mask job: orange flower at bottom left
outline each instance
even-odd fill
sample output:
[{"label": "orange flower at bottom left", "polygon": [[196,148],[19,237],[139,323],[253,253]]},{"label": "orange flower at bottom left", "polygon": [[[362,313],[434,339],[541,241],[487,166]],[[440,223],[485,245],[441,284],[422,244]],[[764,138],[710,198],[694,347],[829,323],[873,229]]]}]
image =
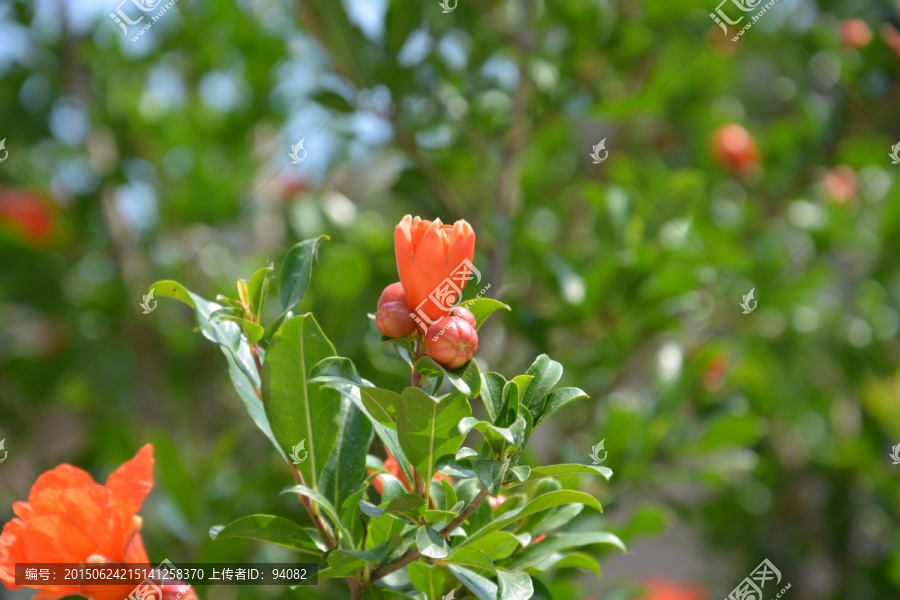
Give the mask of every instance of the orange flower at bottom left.
[{"label": "orange flower at bottom left", "polygon": [[[28,501],[14,503],[13,508],[16,517],[4,525],[0,539],[0,580],[10,591],[24,587],[15,584],[15,563],[150,563],[139,534],[143,520],[136,514],[153,485],[153,447],[148,443],[136,455],[113,472],[104,485],[97,484],[86,471],[65,463],[42,474],[31,488]],[[135,587],[131,585],[28,584],[38,590],[33,600],[55,600],[72,595],[80,595],[92,600],[124,600]],[[193,590],[185,586],[163,586],[163,599],[197,600]]]}]

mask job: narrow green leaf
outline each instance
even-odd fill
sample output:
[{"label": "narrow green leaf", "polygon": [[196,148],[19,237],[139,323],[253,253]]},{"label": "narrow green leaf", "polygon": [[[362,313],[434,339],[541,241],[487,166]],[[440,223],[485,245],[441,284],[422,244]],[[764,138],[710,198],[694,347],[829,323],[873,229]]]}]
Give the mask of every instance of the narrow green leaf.
[{"label": "narrow green leaf", "polygon": [[548,395],[543,409],[539,416],[534,420],[534,427],[536,427],[557,411],[570,403],[585,398],[589,397],[583,390],[573,387],[566,387],[552,392]]},{"label": "narrow green leaf", "polygon": [[461,583],[480,600],[497,600],[497,585],[490,580],[464,567],[458,565],[448,564],[447,567],[457,580]]},{"label": "narrow green leaf", "polygon": [[247,285],[248,292],[250,303],[250,311],[259,322],[260,313],[265,303],[268,294],[269,282],[269,276],[274,270],[272,266],[268,266],[257,270],[251,277]]},{"label": "narrow green leaf", "polygon": [[320,476],[334,448],[338,433],[341,407],[341,395],[333,389],[309,384],[310,374],[314,365],[326,357],[335,355],[334,349],[311,314],[295,316],[286,321],[273,340],[263,366],[262,390],[264,405],[274,435],[312,489],[318,490]]},{"label": "narrow green leaf", "polygon": [[331,239],[326,235],[322,235],[317,238],[303,241],[293,246],[287,253],[277,276],[277,285],[281,304],[284,313],[291,311],[303,299],[310,283],[312,271],[312,265],[316,257],[317,248],[321,241]]},{"label": "narrow green leaf", "polygon": [[315,366],[310,378],[311,385],[332,387],[342,393],[347,394],[346,386],[354,386],[360,393],[348,395],[361,411],[368,417],[374,428],[375,432],[397,461],[408,481],[412,481],[412,474],[409,462],[400,445],[397,432],[397,421],[400,409],[400,396],[392,391],[373,387],[363,382],[352,362],[347,358],[333,357],[324,360]]},{"label": "narrow green leaf", "polygon": [[506,304],[495,299],[483,297],[462,302],[460,306],[467,308],[472,312],[475,317],[476,323],[476,329],[480,329],[489,316],[498,309],[502,309],[511,312],[511,308]]},{"label": "narrow green leaf", "polygon": [[527,573],[521,572],[511,572],[498,569],[497,573],[498,581],[498,600],[527,600],[531,598],[534,592],[532,584],[531,578]]},{"label": "narrow green leaf", "polygon": [[480,458],[474,460],[474,468],[476,475],[488,491],[490,495],[495,496],[499,494],[505,478],[509,464],[508,459],[502,461],[494,460],[489,460]]},{"label": "narrow green leaf", "polygon": [[455,564],[475,570],[480,571],[488,576],[496,575],[497,571],[491,559],[486,552],[477,548],[471,547],[455,549],[450,556],[444,560],[445,563]]},{"label": "narrow green leaf", "polygon": [[573,552],[565,555],[557,554],[548,557],[533,567],[533,568],[543,572],[553,569],[556,570],[566,568],[578,568],[591,571],[599,577],[602,576],[602,570],[598,561],[585,553]]},{"label": "narrow green leaf", "polygon": [[481,375],[482,379],[481,396],[486,410],[492,423],[497,424],[498,419],[502,412],[503,389],[506,384],[506,380],[501,374],[494,372],[486,372]]},{"label": "narrow green leaf", "polygon": [[347,540],[352,543],[353,538],[349,532],[344,526],[339,517],[333,504],[324,496],[315,490],[303,485],[293,485],[282,490],[280,494],[300,494],[312,500],[320,506],[325,513],[331,520],[337,529],[339,529]]},{"label": "narrow green leaf", "polygon": [[613,476],[613,471],[606,467],[592,465],[572,464],[560,464],[556,465],[552,465],[536,467],[532,469],[527,481],[530,482],[549,477],[566,476],[570,475],[585,474],[599,475],[603,477],[608,481]]},{"label": "narrow green leaf", "polygon": [[506,565],[509,569],[524,570],[537,564],[553,554],[574,548],[581,548],[598,545],[610,545],[622,551],[623,553],[627,551],[623,542],[613,534],[605,532],[584,532],[580,533],[565,533],[550,535],[540,542],[529,546],[517,555],[513,561]]},{"label": "narrow green leaf", "polygon": [[409,565],[407,569],[410,581],[417,590],[425,593],[428,599],[437,599],[443,597],[450,579],[449,574],[446,569],[438,565],[426,564],[423,562],[414,562]]},{"label": "narrow green leaf", "polygon": [[506,531],[494,531],[475,540],[467,544],[464,548],[460,548],[454,552],[458,552],[467,548],[479,549],[483,551],[493,560],[501,560],[507,558],[513,554],[520,545],[520,542],[515,535]]},{"label": "narrow green leaf", "polygon": [[[342,506],[345,500],[360,487],[366,476],[366,457],[373,438],[373,427],[366,415],[355,405],[351,399],[345,396],[342,402],[340,412],[340,424],[334,447],[322,472],[318,488],[336,506]],[[356,388],[348,386],[348,393],[356,393]]]},{"label": "narrow green leaf", "polygon": [[240,538],[251,539],[266,542],[296,551],[320,557],[324,554],[317,548],[316,544],[304,530],[301,526],[287,519],[276,516],[259,514],[241,518],[220,528],[215,528],[215,533],[211,530],[210,537],[216,540],[230,538]]},{"label": "narrow green leaf", "polygon": [[602,507],[594,497],[584,493],[572,490],[560,490],[547,493],[534,498],[523,507],[509,512],[471,534],[460,546],[467,545],[470,541],[491,532],[502,528],[522,518],[550,508],[567,504],[582,504],[591,507],[602,513]]},{"label": "narrow green leaf", "polygon": [[535,422],[543,410],[546,397],[562,376],[563,369],[561,364],[549,358],[546,354],[541,354],[534,362],[525,373],[534,377],[534,379],[525,391],[524,395],[521,400],[521,404],[529,410]]},{"label": "narrow green leaf", "polygon": [[159,280],[150,285],[147,291],[148,295],[152,290],[155,297],[167,297],[179,300],[192,308],[196,308],[192,297],[192,293],[187,290],[183,285],[176,281],[172,280]]},{"label": "narrow green leaf", "polygon": [[448,556],[450,552],[450,546],[446,539],[437,531],[430,527],[422,526],[417,529],[416,540],[417,548],[422,555],[434,559],[441,559]]},{"label": "narrow green leaf", "polygon": [[425,481],[431,481],[436,459],[444,455],[456,453],[465,438],[458,430],[457,425],[464,418],[471,415],[471,408],[466,397],[460,393],[451,393],[441,399],[433,398],[419,388],[411,387],[402,392],[397,426],[399,441],[404,453]]}]

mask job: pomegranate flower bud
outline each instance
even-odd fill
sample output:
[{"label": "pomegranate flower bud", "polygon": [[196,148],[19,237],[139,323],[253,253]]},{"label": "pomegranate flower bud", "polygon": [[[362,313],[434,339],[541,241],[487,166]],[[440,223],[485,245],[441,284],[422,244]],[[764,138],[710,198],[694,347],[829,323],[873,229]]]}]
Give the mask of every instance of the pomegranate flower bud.
[{"label": "pomegranate flower bud", "polygon": [[378,328],[385,336],[393,338],[400,338],[407,337],[413,333],[416,329],[416,324],[410,314],[410,311],[404,302],[390,301],[380,305],[376,314],[376,324]]},{"label": "pomegranate flower bud", "polygon": [[450,312],[448,316],[453,317],[460,318],[468,322],[472,327],[477,329],[477,323],[474,314],[467,308],[460,306],[455,306]]},{"label": "pomegranate flower bud", "polygon": [[457,369],[468,363],[472,358],[478,346],[478,335],[474,326],[464,318],[455,318],[447,316],[442,318],[429,327],[425,340],[426,351],[429,356],[441,365],[449,369]]},{"label": "pomegranate flower bud", "polygon": [[400,302],[408,306],[407,298],[402,285],[400,282],[396,282],[387,286],[383,291],[378,301],[377,306],[380,308],[385,302]]}]

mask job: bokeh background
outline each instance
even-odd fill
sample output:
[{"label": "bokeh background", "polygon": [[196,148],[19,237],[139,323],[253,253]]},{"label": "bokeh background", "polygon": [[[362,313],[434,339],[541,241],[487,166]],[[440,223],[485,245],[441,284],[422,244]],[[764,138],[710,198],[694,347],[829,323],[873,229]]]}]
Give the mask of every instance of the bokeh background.
[{"label": "bokeh background", "polygon": [[[382,287],[396,280],[391,229],[404,214],[471,222],[478,235],[475,265],[512,314],[497,313],[483,332],[478,360],[486,368],[516,375],[543,351],[566,365],[563,384],[583,387],[593,398],[565,409],[537,433],[527,463],[588,462],[592,446],[604,440],[612,482],[581,481],[607,509],[572,526],[613,530],[629,544],[629,554],[603,556],[603,579],[568,570],[547,581],[557,598],[696,600],[724,598],[765,557],[779,568],[793,600],[896,598],[900,587],[900,469],[888,455],[900,439],[900,241],[900,190],[889,153],[900,136],[900,5],[895,1],[779,0],[736,44],[711,20],[717,0],[462,0],[446,14],[436,0],[181,0],[135,42],[110,18],[117,0],[7,0],[0,5],[0,134],[9,156],[0,165],[0,432],[9,455],[0,466],[0,520],[6,522],[39,473],[65,461],[84,467],[101,480],[147,441],[156,445],[156,485],[143,510],[145,543],[153,561],[281,561],[291,556],[248,540],[209,541],[208,529],[242,515],[265,512],[299,518],[302,508],[277,492],[292,480],[231,389],[223,357],[195,331],[188,308],[168,299],[147,315],[138,305],[154,280],[176,278],[207,298],[226,292],[299,240],[328,233],[304,308],[313,312],[341,353],[353,359],[365,377],[400,386],[407,375],[368,320]],[[201,588],[202,598],[335,598],[347,593],[338,583],[311,588]],[[752,287],[758,307],[747,315],[738,304]],[[596,165],[588,154],[603,139],[609,156]],[[291,165],[290,148],[302,139],[307,158]]]}]

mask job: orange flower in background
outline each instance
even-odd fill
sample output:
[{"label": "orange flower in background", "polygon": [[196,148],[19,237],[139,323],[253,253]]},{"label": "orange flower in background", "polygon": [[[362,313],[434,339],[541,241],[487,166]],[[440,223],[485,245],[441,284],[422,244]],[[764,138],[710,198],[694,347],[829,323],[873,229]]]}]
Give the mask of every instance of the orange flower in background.
[{"label": "orange flower in background", "polygon": [[[13,509],[16,517],[4,525],[0,541],[0,579],[9,590],[17,590],[24,586],[15,585],[15,564],[32,562],[57,563],[149,563],[139,532],[143,522],[137,513],[152,487],[153,447],[149,444],[111,474],[104,485],[97,484],[86,471],[65,463],[42,474],[33,485],[27,502],[14,502]],[[34,598],[41,600],[56,600],[71,595],[81,595],[92,600],[123,600],[134,589],[134,585],[115,586],[109,585],[45,584],[25,586],[41,590]],[[174,597],[180,590],[182,599],[196,600],[193,591],[166,585],[166,597]]]},{"label": "orange flower in background", "polygon": [[52,237],[54,226],[53,217],[50,210],[40,198],[28,190],[8,188],[0,190],[0,229],[8,229],[31,246],[37,248],[47,246]]},{"label": "orange flower in background", "polygon": [[[408,492],[412,490],[408,480],[393,455],[385,448],[387,453],[387,457],[384,462],[384,469],[391,475],[398,479]],[[372,479],[372,485],[379,495],[383,495],[384,482],[381,479],[381,474]],[[452,483],[452,479],[448,475],[441,473],[436,473],[431,480],[434,481],[446,480]],[[374,470],[369,469],[369,474],[374,473]]]},{"label": "orange flower in background", "polygon": [[643,600],[707,600],[708,594],[704,588],[696,584],[685,584],[683,585],[664,577],[654,576],[643,584],[647,589],[647,594],[642,596]]},{"label": "orange flower in background", "polygon": [[[445,225],[438,219],[430,221],[406,215],[396,227],[394,237],[397,266],[401,283],[412,313],[421,310],[432,322],[448,314],[450,306],[459,299],[454,289],[451,297],[446,295],[442,285],[467,260],[471,263],[474,256],[475,234],[471,226],[463,219],[451,225]],[[433,292],[438,292],[440,304],[433,301],[426,301]],[[457,279],[453,280],[461,291],[466,282]]]}]

